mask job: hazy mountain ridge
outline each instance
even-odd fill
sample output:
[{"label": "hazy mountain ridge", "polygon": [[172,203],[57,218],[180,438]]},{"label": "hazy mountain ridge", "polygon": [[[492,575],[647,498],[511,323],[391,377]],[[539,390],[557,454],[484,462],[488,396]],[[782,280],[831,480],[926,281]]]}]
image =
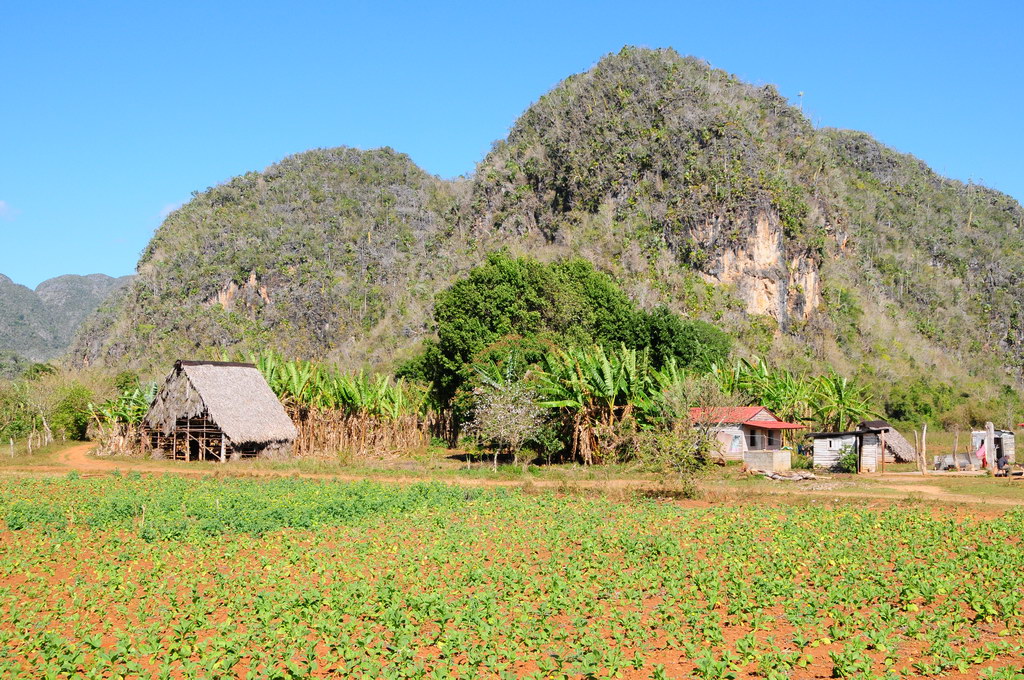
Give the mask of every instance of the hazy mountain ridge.
[{"label": "hazy mountain ridge", "polygon": [[940,177],[918,159],[891,150],[863,133],[815,128],[771,86],[755,87],[672,50],[626,49],[556,87],[529,108],[466,181],[446,182],[430,176],[394,150],[326,149],[296,154],[260,173],[250,173],[198,194],[164,222],[140,261],[138,278],[87,322],[74,347],[74,360],[146,364],[184,354],[274,346],[296,355],[332,357],[349,365],[385,366],[410,352],[428,335],[432,295],[497,247],[540,258],[582,255],[613,275],[642,306],[665,303],[685,315],[716,321],[739,339],[741,352],[767,354],[798,369],[819,370],[827,363],[868,378],[882,391],[908,376],[966,384],[1016,384],[1024,357],[1024,210],[1012,197]]},{"label": "hazy mountain ridge", "polygon": [[60,276],[43,281],[34,290],[14,282],[0,273],[0,352],[34,361],[44,361],[60,355],[68,348],[78,327],[85,318],[94,312],[110,294],[128,283],[130,276],[116,278],[101,274]]}]

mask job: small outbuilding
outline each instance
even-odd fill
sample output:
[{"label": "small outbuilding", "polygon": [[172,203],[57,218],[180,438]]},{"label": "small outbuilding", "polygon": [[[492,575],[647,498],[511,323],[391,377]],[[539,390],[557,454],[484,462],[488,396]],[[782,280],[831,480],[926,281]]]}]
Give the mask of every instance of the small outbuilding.
[{"label": "small outbuilding", "polygon": [[861,431],[879,430],[885,454],[885,462],[913,462],[917,460],[916,450],[912,444],[888,422],[884,420],[873,420],[860,422],[856,428]]},{"label": "small outbuilding", "polygon": [[859,423],[856,430],[841,432],[814,432],[807,435],[812,441],[813,449],[813,463],[815,467],[834,468],[844,456],[850,453],[856,454],[856,462],[857,472],[876,472],[886,463],[901,462],[911,462],[917,459],[914,447],[890,424],[883,420],[872,420]]},{"label": "small outbuilding", "polygon": [[715,434],[717,445],[717,453],[725,460],[745,460],[748,453],[780,451],[782,447],[782,436],[785,431],[806,428],[801,424],[782,421],[769,410],[761,406],[749,406],[747,407],[727,407],[706,409],[694,408],[690,411],[691,420],[698,426],[708,427]]},{"label": "small outbuilding", "polygon": [[292,421],[256,366],[246,363],[202,361],[178,361],[158,392],[144,420],[145,433],[154,452],[173,459],[223,462],[248,457],[281,457],[289,454],[298,433]]},{"label": "small outbuilding", "polygon": [[[1013,432],[1009,430],[994,429],[994,452],[993,461],[997,461],[1005,455],[1010,462],[1016,462],[1015,455],[1015,436]],[[971,436],[972,448],[972,452],[977,452],[986,439],[986,430],[974,430]]]},{"label": "small outbuilding", "polygon": [[835,468],[844,457],[851,454],[856,456],[856,472],[873,472],[878,470],[881,447],[880,430],[859,429],[854,431],[836,432],[817,432],[806,435],[813,441],[813,466],[830,469]]}]

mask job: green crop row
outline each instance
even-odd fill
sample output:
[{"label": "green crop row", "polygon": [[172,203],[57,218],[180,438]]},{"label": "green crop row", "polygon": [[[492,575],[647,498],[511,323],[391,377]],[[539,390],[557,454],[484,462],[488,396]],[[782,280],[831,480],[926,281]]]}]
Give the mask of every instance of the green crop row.
[{"label": "green crop row", "polygon": [[[889,509],[747,506],[696,508],[651,501],[616,503],[604,499],[474,491],[442,486],[397,486],[304,481],[124,479],[0,480],[7,530],[0,533],[0,677],[409,678],[758,678],[827,677],[884,680],[931,676],[1019,679],[1024,626],[1020,509],[990,520],[931,516],[915,506]],[[177,523],[193,528],[150,536],[143,528]]]}]

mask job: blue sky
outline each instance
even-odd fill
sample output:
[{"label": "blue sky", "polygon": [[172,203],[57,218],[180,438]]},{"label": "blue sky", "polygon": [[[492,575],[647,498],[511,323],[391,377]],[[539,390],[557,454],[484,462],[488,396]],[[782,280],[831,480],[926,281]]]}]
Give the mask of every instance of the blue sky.
[{"label": "blue sky", "polygon": [[527,106],[569,74],[583,70],[625,44],[674,47],[757,84],[774,83],[793,101],[802,90],[805,111],[816,124],[865,130],[899,150],[913,153],[947,176],[979,181],[1024,200],[1024,64],[1020,35],[1024,12],[1018,3],[620,2],[315,3],[311,2],[37,3],[6,1],[0,11],[0,272],[28,286],[62,273],[131,274],[139,254],[166,212],[197,191],[308,148],[343,145],[366,148],[387,145],[406,153],[428,171],[446,177],[468,173]]}]

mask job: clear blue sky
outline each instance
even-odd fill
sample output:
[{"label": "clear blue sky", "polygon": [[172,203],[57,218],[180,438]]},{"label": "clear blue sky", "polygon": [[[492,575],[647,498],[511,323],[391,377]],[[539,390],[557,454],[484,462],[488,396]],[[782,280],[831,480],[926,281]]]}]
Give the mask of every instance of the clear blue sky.
[{"label": "clear blue sky", "polygon": [[916,154],[946,176],[980,181],[1024,200],[1024,61],[1021,34],[1024,12],[1017,2],[754,3],[690,2],[341,3],[287,2],[6,2],[0,10],[0,272],[27,286],[61,273],[128,274],[165,212],[197,191],[308,148],[343,145],[367,148],[386,145],[407,153],[426,170],[444,177],[468,173],[528,105],[562,79],[626,44],[654,47],[671,46],[756,83],[774,83],[792,100],[803,90],[805,110],[816,124],[866,130],[894,148]]}]

